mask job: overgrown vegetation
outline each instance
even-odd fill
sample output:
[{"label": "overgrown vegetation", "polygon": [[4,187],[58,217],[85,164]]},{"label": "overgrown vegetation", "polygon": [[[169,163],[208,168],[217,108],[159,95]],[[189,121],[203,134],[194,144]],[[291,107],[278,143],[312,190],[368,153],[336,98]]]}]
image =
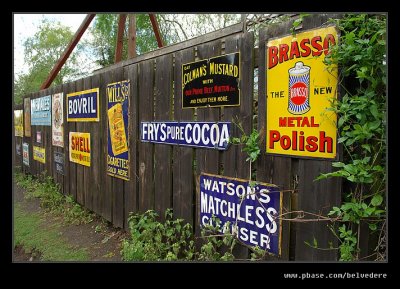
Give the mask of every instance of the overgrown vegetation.
[{"label": "overgrown vegetation", "polygon": [[[201,229],[201,233],[199,237],[194,236],[192,227],[189,223],[184,224],[182,219],[174,219],[172,209],[167,209],[165,213],[165,221],[160,223],[158,214],[152,210],[148,210],[143,214],[131,214],[128,220],[130,231],[130,239],[123,239],[121,254],[124,261],[174,261],[179,260],[192,261],[196,260],[201,261],[234,261],[233,251],[236,245],[239,244],[237,237],[232,234],[226,233],[221,233],[220,221],[213,216],[213,225],[209,224]],[[258,248],[249,248],[253,251],[250,259],[255,260],[263,259],[267,255],[266,251]],[[221,231],[226,232],[229,223],[225,223],[226,229]]]},{"label": "overgrown vegetation", "polygon": [[[352,14],[339,19],[332,20],[340,31],[341,35],[339,44],[333,47],[330,54],[325,58],[325,62],[328,66],[339,65],[341,77],[340,83],[343,93],[343,98],[333,102],[331,110],[335,111],[338,116],[339,143],[344,146],[343,162],[334,162],[333,166],[338,169],[333,173],[322,174],[318,179],[337,177],[345,179],[345,190],[344,201],[341,206],[332,208],[329,215],[342,223],[336,230],[333,224],[330,228],[339,241],[340,260],[345,261],[360,260],[360,240],[367,234],[377,234],[378,240],[371,256],[376,260],[386,260],[386,204],[385,200],[386,190],[386,56],[386,17],[382,15]],[[367,223],[369,227],[369,232],[361,230],[362,223]]]},{"label": "overgrown vegetation", "polygon": [[95,214],[90,212],[74,201],[71,196],[65,196],[60,193],[59,185],[55,183],[50,176],[46,176],[46,172],[42,173],[38,179],[30,175],[25,175],[19,172],[15,172],[15,180],[17,184],[26,190],[25,197],[26,199],[35,198],[40,198],[40,206],[45,209],[46,212],[50,212],[63,218],[63,221],[68,224],[76,224],[76,225],[89,223],[93,221]]}]

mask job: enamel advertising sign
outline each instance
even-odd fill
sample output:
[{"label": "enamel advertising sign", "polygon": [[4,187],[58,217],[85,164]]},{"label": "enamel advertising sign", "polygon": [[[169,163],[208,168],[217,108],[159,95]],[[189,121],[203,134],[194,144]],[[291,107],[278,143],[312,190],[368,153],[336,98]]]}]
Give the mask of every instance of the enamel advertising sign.
[{"label": "enamel advertising sign", "polygon": [[82,122],[99,121],[99,88],[91,89],[67,94],[67,122]]},{"label": "enamel advertising sign", "polygon": [[34,99],[31,100],[31,125],[38,125],[51,126],[51,96],[49,95],[50,96],[46,96]]},{"label": "enamel advertising sign", "polygon": [[64,153],[58,152],[54,152],[54,165],[56,172],[62,175],[64,175],[64,163],[65,156],[64,158]]},{"label": "enamel advertising sign", "polygon": [[33,159],[44,164],[45,164],[46,156],[46,152],[44,147],[34,146],[33,147]]},{"label": "enamel advertising sign", "polygon": [[125,180],[129,180],[129,148],[128,150],[129,113],[130,81],[128,80],[118,82],[107,85],[108,128],[108,144],[107,167],[107,174]]},{"label": "enamel advertising sign", "polygon": [[23,152],[23,163],[24,165],[29,166],[29,145],[28,143],[24,143],[22,144]]},{"label": "enamel advertising sign", "polygon": [[257,182],[255,186],[251,186],[248,180],[232,178],[217,175],[205,174],[200,174],[200,225],[205,226],[209,224],[216,225],[212,220],[214,216],[221,221],[219,230],[222,232],[229,232],[237,236],[239,240],[248,245],[253,247],[257,246],[262,249],[277,255],[281,255],[281,235],[282,227],[279,217],[282,213],[282,193],[276,185]]},{"label": "enamel advertising sign", "polygon": [[240,73],[240,54],[238,52],[202,60],[190,63],[182,64],[182,108],[209,107],[236,106],[240,105],[240,91],[239,87]]},{"label": "enamel advertising sign", "polygon": [[24,124],[25,136],[27,137],[31,137],[31,103],[30,98],[24,98]]},{"label": "enamel advertising sign", "polygon": [[336,123],[337,117],[333,111],[328,111],[333,100],[337,98],[337,91],[338,75],[337,66],[328,66],[324,64],[324,58],[329,52],[330,47],[338,42],[338,34],[335,28],[331,26],[304,32],[276,39],[269,40],[267,44],[266,67],[267,86],[266,97],[267,106],[266,115],[267,122],[266,129],[266,153],[314,158],[326,158],[331,159],[336,157],[337,129]]},{"label": "enamel advertising sign", "polygon": [[24,128],[23,123],[23,110],[14,110],[14,120],[15,136],[23,137]]},{"label": "enamel advertising sign", "polygon": [[172,121],[168,122],[141,122],[141,142],[148,142],[165,144],[187,146],[225,150],[228,148],[228,140],[229,142],[231,123],[229,122],[183,122]]},{"label": "enamel advertising sign", "polygon": [[52,96],[52,145],[62,147],[64,147],[64,135],[63,128],[64,130],[63,119],[63,93],[57,93]]},{"label": "enamel advertising sign", "polygon": [[90,133],[70,132],[69,133],[69,160],[76,163],[90,167],[91,160],[90,149]]}]

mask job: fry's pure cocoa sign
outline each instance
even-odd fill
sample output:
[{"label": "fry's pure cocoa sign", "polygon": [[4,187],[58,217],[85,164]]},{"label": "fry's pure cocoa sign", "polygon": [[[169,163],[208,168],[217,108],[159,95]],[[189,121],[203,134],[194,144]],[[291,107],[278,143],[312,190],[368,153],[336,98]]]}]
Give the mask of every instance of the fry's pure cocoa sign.
[{"label": "fry's pure cocoa sign", "polygon": [[338,42],[338,34],[335,28],[331,26],[271,40],[267,44],[266,66],[267,88],[267,100],[266,153],[319,158],[336,158],[337,126],[336,127],[337,115],[332,111],[328,111],[332,101],[337,98],[337,65],[328,66],[324,64],[324,58],[330,51],[330,47]]}]

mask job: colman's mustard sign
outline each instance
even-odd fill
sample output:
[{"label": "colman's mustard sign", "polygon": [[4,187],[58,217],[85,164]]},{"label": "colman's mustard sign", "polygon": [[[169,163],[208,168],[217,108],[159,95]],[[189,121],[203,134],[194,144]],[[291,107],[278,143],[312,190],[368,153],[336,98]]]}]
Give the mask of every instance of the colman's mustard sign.
[{"label": "colman's mustard sign", "polygon": [[267,41],[266,70],[267,83],[266,136],[266,153],[318,158],[336,158],[337,128],[337,117],[335,113],[327,110],[331,105],[331,101],[337,97],[337,67],[327,67],[323,62],[324,58],[330,51],[330,47],[338,42],[338,34],[335,28],[331,26],[271,40]]}]

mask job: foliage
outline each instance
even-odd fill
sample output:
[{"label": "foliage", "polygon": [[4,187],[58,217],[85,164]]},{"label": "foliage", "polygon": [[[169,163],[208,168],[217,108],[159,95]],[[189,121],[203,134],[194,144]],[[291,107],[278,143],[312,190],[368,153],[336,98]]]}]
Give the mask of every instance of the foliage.
[{"label": "foliage", "polygon": [[236,145],[242,145],[241,152],[246,152],[248,157],[245,160],[249,162],[250,180],[251,182],[252,176],[252,168],[251,164],[256,161],[261,153],[259,146],[260,134],[257,130],[253,128],[251,134],[247,135],[244,130],[243,126],[241,124],[238,119],[233,122],[239,130],[241,134],[240,138],[236,137],[230,137],[229,143]]},{"label": "foliage", "polygon": [[[239,21],[239,16],[236,14],[156,14],[161,36],[165,45],[168,45],[189,39],[230,25]],[[89,44],[94,53],[97,63],[104,67],[114,63],[114,55],[116,42],[119,14],[98,14],[95,19],[91,32],[93,36],[93,40],[89,42]],[[148,14],[135,14],[136,18],[136,52],[138,56],[158,48],[157,42],[155,36]],[[122,59],[127,59],[127,51],[128,19],[125,25]]]},{"label": "foliage", "polygon": [[[98,14],[95,18],[91,32],[93,36],[93,40],[88,43],[88,44],[93,50],[97,63],[103,67],[114,64],[114,59],[117,35],[119,14]],[[157,48],[157,43],[148,14],[136,14],[136,53],[139,55]],[[127,59],[128,52],[127,41],[123,41],[123,46],[122,59]],[[127,40],[129,19],[126,20],[125,27],[124,39]]]},{"label": "foliage", "polygon": [[[70,28],[59,23],[43,19],[36,33],[32,36],[27,38],[23,43],[24,49],[24,59],[25,63],[28,67],[28,71],[19,75],[14,80],[14,100],[15,104],[21,104],[23,96],[29,93],[38,91],[42,83],[45,81],[54,65],[61,55],[74,35]],[[82,70],[81,63],[77,57],[82,48],[79,44],[70,56],[51,85],[58,85],[69,79],[78,77],[83,75]]]},{"label": "foliage", "polygon": [[[382,15],[373,15],[359,14],[355,15],[346,15],[340,19],[332,20],[341,32],[339,44],[333,47],[325,59],[325,63],[331,68],[337,65],[341,68],[342,78],[340,83],[345,93],[342,99],[333,101],[330,110],[336,112],[338,116],[339,141],[345,149],[343,162],[336,162],[332,164],[337,170],[333,172],[320,175],[317,180],[332,177],[340,177],[345,179],[350,192],[346,194],[343,204],[339,207],[333,207],[329,215],[345,223],[339,227],[339,229],[340,253],[340,260],[347,261],[359,259],[359,239],[363,237],[360,232],[360,222],[367,221],[371,231],[381,230],[380,238],[385,238],[386,203],[385,204],[386,158],[386,58],[386,17]],[[375,250],[376,259],[383,259],[385,254],[378,245]]]},{"label": "foliage", "polygon": [[23,246],[26,253],[39,252],[41,260],[48,261],[86,261],[89,257],[86,249],[78,249],[71,246],[62,238],[60,238],[58,230],[53,227],[47,227],[43,226],[44,222],[42,215],[37,213],[27,213],[22,210],[19,204],[14,204],[14,247],[19,245]]},{"label": "foliage", "polygon": [[[219,219],[213,216],[210,223],[201,228],[201,241],[195,247],[195,238],[192,227],[189,223],[183,224],[183,219],[173,219],[173,214],[172,209],[167,209],[165,213],[165,221],[160,223],[158,214],[151,210],[146,211],[144,214],[135,214],[131,213],[128,219],[130,231],[130,238],[122,240],[122,249],[121,251],[122,259],[126,261],[175,261],[180,260],[191,261],[195,260],[202,261],[233,261],[235,258],[233,254],[233,250],[240,242],[235,234],[230,232],[230,225],[228,221],[221,230],[221,223]],[[257,247],[251,249],[251,260],[262,260],[266,258],[267,252]]]},{"label": "foliage", "polygon": [[191,260],[194,256],[194,242],[192,234],[192,228],[190,224],[183,225],[183,219],[179,219],[173,220],[173,216],[172,209],[167,209],[165,213],[165,222],[157,222],[158,214],[151,210],[146,211],[143,215],[139,214],[130,214],[128,221],[131,236],[131,240],[123,240],[121,253],[123,260],[158,261],[162,260],[171,261],[179,259]]},{"label": "foliage", "polygon": [[60,193],[59,185],[54,183],[54,182],[50,176],[45,176],[46,172],[43,173],[39,178],[35,178],[30,175],[25,175],[16,171],[15,176],[16,184],[25,189],[25,198],[29,199],[34,198],[40,198],[40,206],[46,210],[44,211],[50,212],[56,215],[62,216],[65,223],[70,224],[86,224],[92,222],[95,215],[74,201],[71,196],[65,196]]}]

